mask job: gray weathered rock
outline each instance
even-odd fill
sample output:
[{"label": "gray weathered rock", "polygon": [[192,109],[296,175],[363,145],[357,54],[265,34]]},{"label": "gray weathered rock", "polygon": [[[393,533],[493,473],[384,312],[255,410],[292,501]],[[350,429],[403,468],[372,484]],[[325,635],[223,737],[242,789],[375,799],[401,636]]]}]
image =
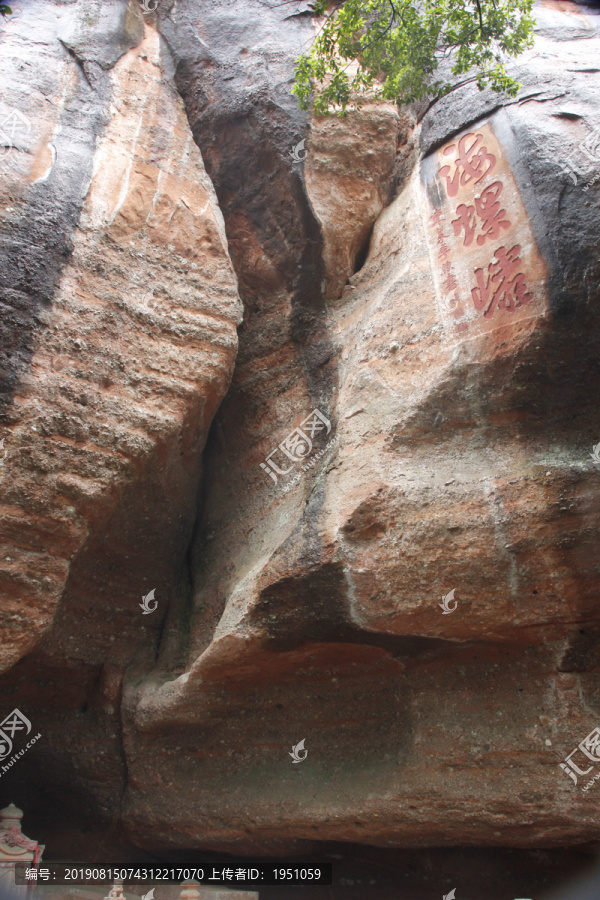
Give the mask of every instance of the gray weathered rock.
[{"label": "gray weathered rock", "polygon": [[[22,264],[8,253],[9,351],[20,358],[7,378],[6,424],[13,435],[29,427],[35,411],[45,436],[59,435],[63,453],[56,477],[45,454],[20,451],[2,510],[20,553],[5,577],[16,603],[18,579],[46,565],[52,588],[32,588],[24,618],[14,620],[2,696],[25,711],[45,737],[16,775],[34,807],[41,760],[65,814],[115,822],[131,842],[152,852],[206,848],[267,854],[319,849],[333,841],[380,847],[544,848],[598,841],[599,822],[592,789],[584,792],[558,766],[598,724],[598,465],[589,458],[598,441],[599,15],[544,4],[536,47],[514,67],[525,87],[515,101],[462,85],[422,115],[372,103],[344,120],[309,122],[289,95],[295,58],[313,36],[308,4],[166,2],[142,20],[134,7],[100,14],[88,35],[74,5],[60,34],[66,47],[55,69],[74,86],[67,116],[83,160],[74,165],[70,194],[55,208],[59,227],[10,233],[35,235]],[[128,299],[126,279],[146,275],[160,299],[148,313]],[[312,444],[276,450],[315,411]],[[34,512],[59,549],[24,536]],[[136,605],[152,587],[161,602],[160,611],[145,620]],[[30,281],[34,258],[46,264],[40,300]],[[236,287],[245,309],[231,385],[239,317]],[[303,739],[309,753],[301,765],[289,753]],[[31,224],[39,220],[35,191],[26,210]],[[46,40],[59,60],[59,27]],[[454,590],[452,615],[439,608]],[[64,360],[54,382],[51,358]]]}]

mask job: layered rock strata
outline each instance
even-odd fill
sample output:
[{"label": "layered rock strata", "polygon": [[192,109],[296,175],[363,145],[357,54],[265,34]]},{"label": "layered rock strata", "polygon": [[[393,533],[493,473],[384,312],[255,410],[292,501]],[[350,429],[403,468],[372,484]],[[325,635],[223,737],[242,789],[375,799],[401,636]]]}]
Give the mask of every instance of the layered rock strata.
[{"label": "layered rock strata", "polygon": [[[157,852],[201,848],[283,854],[335,840],[386,847],[550,847],[599,839],[597,804],[558,764],[599,725],[597,640],[599,468],[589,454],[597,443],[599,230],[597,159],[599,17],[590,7],[550,3],[537,7],[537,46],[514,67],[524,86],[515,101],[483,92],[467,81],[428,110],[398,111],[389,104],[369,104],[344,119],[308,121],[289,95],[295,59],[314,33],[309,4],[165,2],[154,15],[118,3],[111,18],[90,5],[98,29],[90,40],[80,5],[60,7],[70,27],[48,41],[61,82],[91,92],[84,116],[65,86],[64,122],[82,130],[79,200],[71,200],[68,235],[52,257],[44,298],[13,277],[14,309],[43,308],[39,327],[13,322],[15,355],[6,384],[6,459],[3,506],[10,605],[3,688],[6,704],[21,707],[46,737],[30,756],[68,796],[67,806],[116,823],[136,845]],[[155,290],[147,305],[130,299],[126,285],[139,279]],[[143,618],[137,602],[153,587],[161,610]],[[21,172],[18,183],[28,210],[38,195]],[[5,52],[27,22],[15,20],[3,36]],[[302,739],[309,755],[294,766],[288,753]],[[238,291],[244,308],[237,355]],[[21,775],[40,785],[26,762]]]}]

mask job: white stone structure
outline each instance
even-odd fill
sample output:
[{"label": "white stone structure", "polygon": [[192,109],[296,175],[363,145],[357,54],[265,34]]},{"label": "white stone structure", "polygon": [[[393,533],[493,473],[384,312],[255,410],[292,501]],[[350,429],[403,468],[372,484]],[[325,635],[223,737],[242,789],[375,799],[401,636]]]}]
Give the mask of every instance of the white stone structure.
[{"label": "white stone structure", "polygon": [[19,898],[24,898],[27,894],[27,886],[15,886],[14,870],[17,863],[23,863],[32,869],[39,867],[45,847],[26,837],[21,830],[21,821],[24,813],[12,803],[0,811],[0,890],[3,895]]}]

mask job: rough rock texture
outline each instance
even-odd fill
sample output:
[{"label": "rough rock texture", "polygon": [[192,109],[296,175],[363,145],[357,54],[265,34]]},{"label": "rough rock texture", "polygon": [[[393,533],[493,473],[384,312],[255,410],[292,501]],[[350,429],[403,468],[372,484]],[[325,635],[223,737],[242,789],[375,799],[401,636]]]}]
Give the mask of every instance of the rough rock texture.
[{"label": "rough rock texture", "polygon": [[[221,216],[178,97],[161,72],[158,34],[146,28],[137,7],[120,3],[49,8],[45,2],[26,6],[5,28],[2,57],[14,65],[14,81],[3,86],[5,100],[22,87],[17,54],[44,41],[34,63],[40,70],[38,94],[29,94],[31,126],[25,147],[11,150],[3,161],[3,319],[7,339],[3,349],[4,446],[7,454],[3,469],[1,586],[5,596],[1,667],[8,667],[34,647],[54,622],[49,654],[98,665],[107,661],[107,640],[116,642],[108,657],[122,665],[140,651],[150,663],[167,604],[183,591],[181,571],[194,516],[200,457],[214,412],[226,391],[235,356],[240,309]],[[134,599],[159,584],[160,613],[140,624]],[[114,628],[110,636],[101,627],[109,608]],[[163,68],[168,69],[168,55],[162,47]],[[81,620],[74,635],[74,616]]]},{"label": "rough rock texture", "polygon": [[[538,8],[537,46],[515,66],[524,88],[513,102],[464,84],[420,114],[373,103],[343,119],[308,122],[289,94],[295,58],[313,35],[309,3],[163,1],[156,14],[142,17],[135,5],[98,3],[32,6],[3,31],[2,53],[15,60],[39,34],[48,48],[38,91],[51,99],[43,148],[55,137],[56,161],[45,181],[31,182],[33,143],[18,158],[5,221],[6,395],[3,498],[5,625],[3,705],[21,708],[45,737],[10,777],[36,809],[36,791],[60,800],[65,819],[95,820],[153,853],[199,848],[267,854],[314,850],[327,841],[391,847],[553,847],[599,840],[598,802],[557,765],[600,723],[598,477],[590,452],[600,438],[598,422],[599,174],[600,16],[589,7],[547,2]],[[138,601],[154,587],[160,610],[142,619]],[[309,756],[294,766],[288,752],[304,738]],[[453,589],[458,607],[444,616],[439,601]],[[43,288],[32,278],[42,260]]]},{"label": "rough rock texture", "polygon": [[[228,387],[234,363],[241,310],[220,212],[180,99],[169,81],[169,53],[133,3],[52,5],[42,2],[27,5],[4,27],[2,51],[14,83],[5,83],[2,98],[15,97],[34,77],[18,61],[28,51],[39,70],[37,92],[29,93],[30,134],[3,159],[3,268],[4,461],[0,503],[2,619],[2,668],[7,668],[35,646],[40,656],[8,674],[34,671],[25,688],[58,712],[55,765],[80,768],[70,757],[74,745],[83,751],[82,778],[100,779],[99,794],[118,805],[124,772],[120,742],[118,701],[123,670],[136,659],[148,671],[152,666],[168,609],[184,603],[188,591],[186,553],[193,526],[201,456],[213,415]],[[138,603],[154,587],[159,611],[143,618]],[[94,723],[72,719],[72,711],[92,703]],[[41,172],[40,158],[55,161]],[[46,730],[48,747],[53,745],[52,728]]]}]

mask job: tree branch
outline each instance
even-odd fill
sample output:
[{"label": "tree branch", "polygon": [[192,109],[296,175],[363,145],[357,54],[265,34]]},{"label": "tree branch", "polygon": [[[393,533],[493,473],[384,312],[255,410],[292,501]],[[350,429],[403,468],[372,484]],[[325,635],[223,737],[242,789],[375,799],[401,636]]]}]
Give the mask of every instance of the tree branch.
[{"label": "tree branch", "polygon": [[481,9],[480,0],[476,0],[477,7],[478,11],[480,26],[480,30],[482,34],[483,37],[484,34],[484,29],[482,17],[482,13]]}]

